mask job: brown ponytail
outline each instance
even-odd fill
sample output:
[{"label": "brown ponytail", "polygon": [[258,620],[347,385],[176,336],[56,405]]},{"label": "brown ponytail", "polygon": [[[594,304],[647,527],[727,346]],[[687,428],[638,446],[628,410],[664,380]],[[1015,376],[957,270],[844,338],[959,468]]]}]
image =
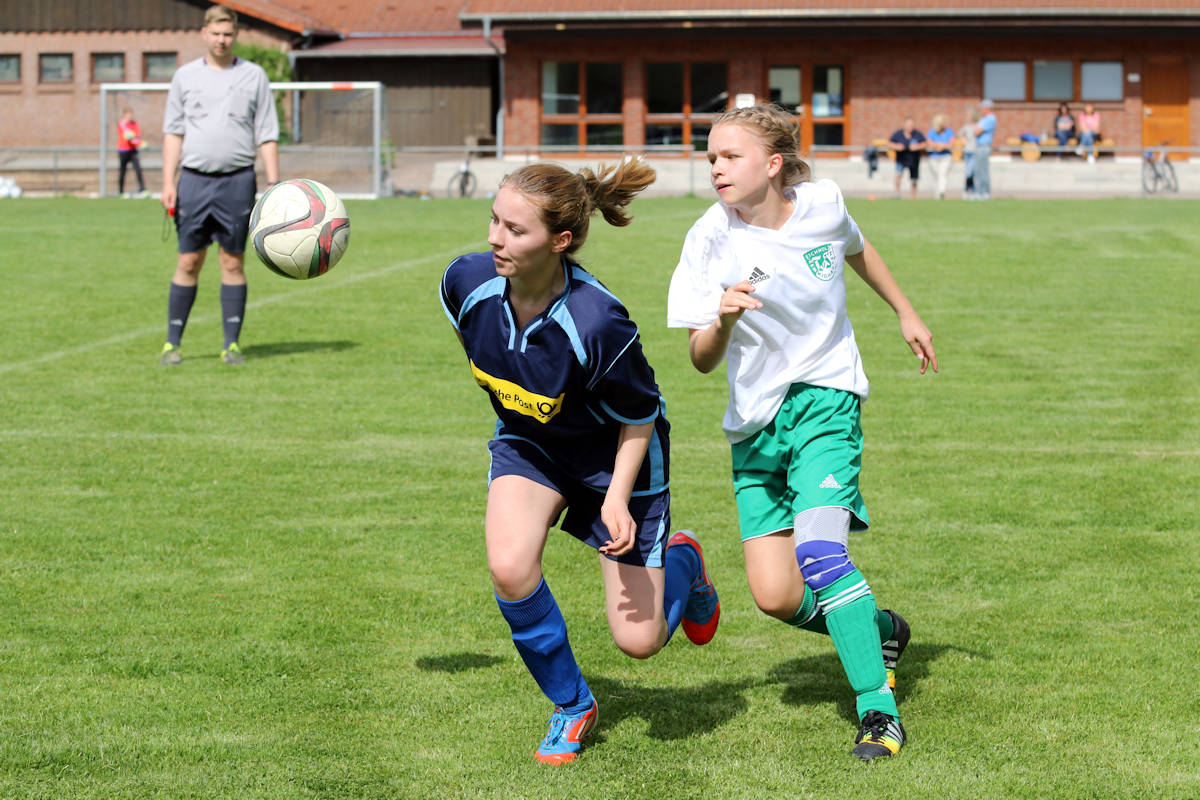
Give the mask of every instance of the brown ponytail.
[{"label": "brown ponytail", "polygon": [[573,238],[565,253],[572,254],[582,247],[587,237],[590,217],[598,210],[609,224],[620,227],[628,225],[633,219],[624,209],[639,192],[654,182],[657,173],[641,157],[626,157],[616,167],[600,165],[598,174],[585,167],[574,173],[557,164],[541,163],[528,165],[505,177],[500,186],[510,186],[529,199],[540,209],[542,218],[551,233],[570,231]]}]

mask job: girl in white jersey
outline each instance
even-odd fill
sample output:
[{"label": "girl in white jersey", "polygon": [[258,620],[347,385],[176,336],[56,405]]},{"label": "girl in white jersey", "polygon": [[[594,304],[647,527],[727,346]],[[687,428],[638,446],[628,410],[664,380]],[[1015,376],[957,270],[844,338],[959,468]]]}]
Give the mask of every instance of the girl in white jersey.
[{"label": "girl in white jersey", "polygon": [[720,199],[690,229],[669,290],[668,325],[689,330],[689,353],[694,366],[705,374],[727,359],[731,399],[722,425],[732,445],[733,478],[749,585],[761,611],[795,626],[830,635],[855,694],[861,726],[853,753],[864,760],[897,754],[905,739],[893,693],[895,665],[910,636],[908,624],[894,611],[878,610],[868,585],[848,556],[848,533],[868,527],[867,511],[857,487],[862,448],[859,406],[869,387],[846,310],[844,268],[847,263],[899,316],[902,335],[920,361],[920,373],[939,368],[929,332],[883,262],[848,213],[838,186],[829,180],[810,182],[808,167],[800,158],[798,128],[790,116],[775,107],[756,106],[728,111],[715,119],[707,145],[713,185]]}]

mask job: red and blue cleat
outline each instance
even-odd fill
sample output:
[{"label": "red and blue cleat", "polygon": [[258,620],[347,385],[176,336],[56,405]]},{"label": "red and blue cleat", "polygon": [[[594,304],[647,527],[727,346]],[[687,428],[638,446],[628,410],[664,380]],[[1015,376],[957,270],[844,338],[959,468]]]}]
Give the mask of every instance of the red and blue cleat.
[{"label": "red and blue cleat", "polygon": [[689,640],[695,645],[703,645],[711,641],[716,632],[720,616],[720,605],[717,593],[707,573],[700,545],[692,531],[681,530],[673,534],[667,543],[667,549],[676,546],[688,546],[694,549],[700,562],[699,574],[692,584],[682,620],[682,627]]}]

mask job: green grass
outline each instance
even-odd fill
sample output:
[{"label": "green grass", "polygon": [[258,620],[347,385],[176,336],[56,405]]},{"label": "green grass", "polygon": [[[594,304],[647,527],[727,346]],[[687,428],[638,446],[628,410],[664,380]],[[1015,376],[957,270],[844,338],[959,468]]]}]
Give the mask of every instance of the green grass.
[{"label": "green grass", "polygon": [[934,332],[942,373],[920,377],[889,309],[852,276],[850,308],[869,377],[863,486],[874,526],[851,545],[881,604],[902,610],[914,627],[898,693],[910,741],[899,759],[866,766],[850,758],[854,705],[829,640],[771,622],[754,609],[746,586],[719,419],[727,396],[723,376],[696,374],[687,362],[684,333],[664,329],[666,287],[686,229],[708,203],[694,199],[637,201],[633,226],[619,231],[597,222],[583,255],[638,319],[674,425],[674,522],[701,532],[725,613],[717,639],[700,650],[679,639],[646,663],[625,658],[609,640],[595,557],[565,534],[552,534],[544,562],[602,713],[598,734],[577,765],[550,770],[530,758],[550,710],[516,657],[489,588],[481,532],[491,417],[436,299],[439,274],[454,254],[485,247],[487,201],[352,201],[353,241],[345,261],[318,281],[289,283],[252,262],[243,370],[221,365],[216,266],[205,271],[178,370],[158,367],[174,243],[160,241],[161,209],[151,203],[62,199],[3,203],[0,386],[0,798],[740,798],[791,797],[1050,798],[1191,798],[1200,794],[1200,703],[1197,698],[1200,430],[1198,203],[1142,200],[959,203],[850,201],[852,210]]}]

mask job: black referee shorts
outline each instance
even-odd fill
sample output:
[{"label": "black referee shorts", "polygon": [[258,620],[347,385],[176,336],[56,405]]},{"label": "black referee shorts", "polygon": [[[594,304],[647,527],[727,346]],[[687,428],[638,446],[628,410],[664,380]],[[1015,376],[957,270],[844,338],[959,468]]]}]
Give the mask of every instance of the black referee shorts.
[{"label": "black referee shorts", "polygon": [[241,254],[245,250],[249,222],[256,196],[256,177],[252,165],[230,173],[204,173],[183,167],[178,185],[175,218],[178,236],[178,253],[196,253],[207,249],[214,239],[229,254]]}]

